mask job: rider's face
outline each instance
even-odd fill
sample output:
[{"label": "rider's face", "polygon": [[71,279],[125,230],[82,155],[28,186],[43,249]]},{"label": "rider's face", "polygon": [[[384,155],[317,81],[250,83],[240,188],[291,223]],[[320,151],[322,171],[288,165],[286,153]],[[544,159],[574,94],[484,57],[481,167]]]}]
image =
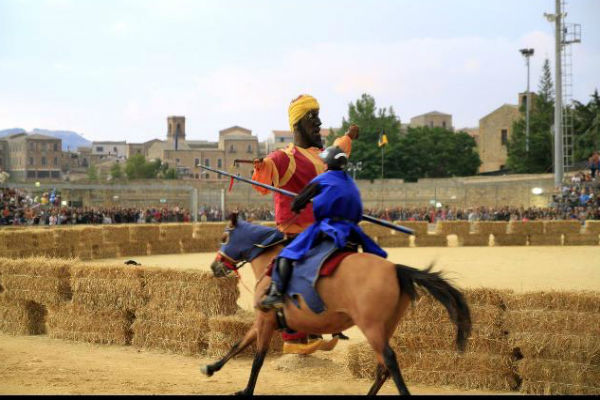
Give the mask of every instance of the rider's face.
[{"label": "rider's face", "polygon": [[322,148],[322,141],[320,133],[320,128],[322,124],[319,115],[319,110],[315,109],[310,111],[297,123],[298,129],[309,146]]}]

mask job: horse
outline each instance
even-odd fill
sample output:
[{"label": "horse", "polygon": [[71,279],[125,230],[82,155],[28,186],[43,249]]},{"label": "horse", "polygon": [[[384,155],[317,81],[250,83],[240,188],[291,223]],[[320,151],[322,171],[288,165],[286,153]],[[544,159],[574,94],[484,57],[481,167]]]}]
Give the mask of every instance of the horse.
[{"label": "horse", "polygon": [[[390,376],[401,395],[410,394],[402,376],[394,350],[390,346],[389,341],[410,303],[417,299],[417,286],[424,289],[444,306],[457,329],[455,342],[459,351],[463,352],[471,332],[471,319],[469,307],[462,293],[444,278],[441,271],[431,273],[432,265],[422,270],[394,263],[373,254],[357,252],[343,258],[332,275],[319,278],[314,287],[326,306],[326,310],[316,315],[299,296],[297,305],[287,296],[282,310],[287,326],[293,330],[318,334],[329,334],[343,331],[355,325],[359,327],[377,356],[376,378],[367,395],[375,395]],[[250,263],[257,279],[254,299],[256,311],[254,324],[242,339],[233,345],[230,351],[221,360],[200,368],[202,373],[210,377],[222,368],[227,361],[256,341],[257,348],[247,386],[235,395],[253,395],[259,373],[265,359],[273,333],[279,327],[275,310],[261,311],[257,306],[269,286],[271,280],[266,271],[272,260],[283,248],[282,244],[276,243],[272,246],[264,247],[257,257],[255,252]],[[215,277],[224,277],[248,262],[249,254],[256,251],[256,246],[249,237],[248,231],[257,225],[238,220],[235,212],[231,217],[223,235],[220,249],[211,265],[211,269]]]}]

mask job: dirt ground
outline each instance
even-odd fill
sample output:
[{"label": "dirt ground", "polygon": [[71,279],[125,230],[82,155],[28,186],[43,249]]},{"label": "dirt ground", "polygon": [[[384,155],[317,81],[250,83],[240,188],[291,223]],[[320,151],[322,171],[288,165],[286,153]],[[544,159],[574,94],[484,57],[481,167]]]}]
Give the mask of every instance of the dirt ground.
[{"label": "dirt ground", "polygon": [[[214,360],[153,351],[148,351],[126,346],[105,346],[51,339],[44,336],[11,336],[0,333],[0,394],[229,394],[244,387],[249,375],[251,360],[247,358],[235,359],[209,379],[199,372],[198,367]],[[561,289],[566,290],[600,290],[600,248],[591,246],[567,247],[469,247],[388,249],[390,260],[411,266],[422,268],[436,260],[436,269],[445,271],[457,286],[464,288],[484,287],[507,288],[519,291]],[[352,340],[341,342],[333,352],[319,352],[307,357],[291,355],[267,358],[257,384],[255,394],[365,394],[372,383],[368,380],[354,378],[343,368],[347,345],[365,340],[358,328],[353,328],[345,332]],[[179,268],[207,268],[215,253],[197,254],[131,257],[143,265]],[[506,392],[467,391],[450,388],[417,385],[407,382],[413,394],[511,394]],[[251,294],[248,288],[252,288],[255,281],[249,267],[241,269],[240,307],[251,308]],[[380,394],[397,394],[392,382],[386,382]],[[125,258],[116,260],[100,260],[100,262],[124,262]]]}]

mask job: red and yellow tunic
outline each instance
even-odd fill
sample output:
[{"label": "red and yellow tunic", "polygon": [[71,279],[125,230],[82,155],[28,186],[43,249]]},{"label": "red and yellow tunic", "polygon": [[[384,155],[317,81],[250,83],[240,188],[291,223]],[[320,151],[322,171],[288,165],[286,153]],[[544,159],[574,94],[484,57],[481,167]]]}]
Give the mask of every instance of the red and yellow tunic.
[{"label": "red and yellow tunic", "polygon": [[[252,179],[260,182],[293,192],[298,193],[314,178],[325,171],[326,166],[318,155],[322,151],[314,146],[306,149],[296,146],[292,143],[287,148],[276,150],[263,159],[262,163],[256,163]],[[297,215],[291,211],[291,205],[293,198],[274,192],[275,220],[278,230],[288,234],[298,234],[314,222],[313,210],[311,203]],[[351,139],[345,140],[336,139],[336,144],[349,155],[351,149]],[[253,186],[255,190],[266,195],[270,191],[257,186]]]}]

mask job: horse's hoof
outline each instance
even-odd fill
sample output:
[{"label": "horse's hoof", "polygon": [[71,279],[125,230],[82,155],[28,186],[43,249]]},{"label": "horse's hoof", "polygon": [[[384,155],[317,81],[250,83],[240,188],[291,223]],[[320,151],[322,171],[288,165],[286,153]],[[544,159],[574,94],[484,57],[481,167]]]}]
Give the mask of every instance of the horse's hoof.
[{"label": "horse's hoof", "polygon": [[205,365],[200,367],[200,372],[209,377],[210,377],[215,373],[209,367],[208,365]]},{"label": "horse's hoof", "polygon": [[242,391],[238,391],[233,394],[235,396],[247,396],[247,394],[245,390],[240,390]]}]

